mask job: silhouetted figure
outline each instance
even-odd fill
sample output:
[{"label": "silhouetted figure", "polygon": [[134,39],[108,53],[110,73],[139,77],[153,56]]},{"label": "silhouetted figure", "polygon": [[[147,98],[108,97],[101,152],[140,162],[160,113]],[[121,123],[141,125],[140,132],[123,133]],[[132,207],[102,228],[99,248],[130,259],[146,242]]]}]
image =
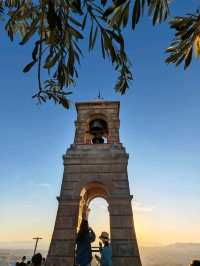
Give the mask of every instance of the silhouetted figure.
[{"label": "silhouetted figure", "polygon": [[91,228],[89,228],[88,223],[88,221],[83,219],[80,226],[80,229],[77,236],[76,243],[77,244],[76,251],[76,263],[81,266],[89,266],[92,260],[91,242],[94,242],[96,237],[95,234]]},{"label": "silhouetted figure", "polygon": [[101,242],[99,242],[99,249],[101,256],[102,257],[100,257],[96,255],[95,257],[100,264],[102,266],[112,266],[112,251],[111,244],[109,242],[109,234],[106,232],[102,232],[99,238],[103,243],[104,246],[103,247]]},{"label": "silhouetted figure", "polygon": [[193,260],[191,264],[189,265],[192,266],[200,266],[200,261],[198,260]]},{"label": "silhouetted figure", "polygon": [[19,262],[19,266],[26,266],[26,261],[25,263],[26,259],[26,256],[23,256],[20,263]]},{"label": "silhouetted figure", "polygon": [[35,254],[32,258],[32,266],[41,266],[42,262],[42,255],[39,253]]},{"label": "silhouetted figure", "polygon": [[43,256],[42,262],[42,266],[45,265],[46,260]]},{"label": "silhouetted figure", "polygon": [[104,144],[104,139],[100,137],[101,138],[98,137],[96,137],[92,139],[92,143],[95,144]]}]

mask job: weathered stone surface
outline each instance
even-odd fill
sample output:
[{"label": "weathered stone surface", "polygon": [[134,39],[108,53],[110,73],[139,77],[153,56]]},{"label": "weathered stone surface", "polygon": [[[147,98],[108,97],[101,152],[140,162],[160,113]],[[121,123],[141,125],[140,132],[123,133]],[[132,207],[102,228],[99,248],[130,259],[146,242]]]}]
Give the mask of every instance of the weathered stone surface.
[{"label": "weathered stone surface", "polygon": [[76,217],[74,216],[59,216],[59,218],[58,216],[56,220],[55,227],[58,229],[63,229],[70,228],[70,229],[74,227],[74,225],[76,222]]},{"label": "weathered stone surface", "polygon": [[51,256],[52,256],[59,257],[57,256],[63,257],[71,257],[69,256],[73,257],[74,255],[74,245],[75,247],[74,241],[70,240],[60,240],[54,239],[54,241],[52,241],[49,251],[48,257]]},{"label": "weathered stone surface", "polygon": [[110,215],[115,216],[128,216],[132,215],[132,208],[128,205],[123,204],[119,205],[116,204],[116,205],[109,206],[110,214]]},{"label": "weathered stone surface", "polygon": [[133,228],[126,228],[120,227],[122,228],[117,228],[117,229],[112,227],[112,226],[111,224],[112,238],[112,239],[125,240],[125,239],[130,240],[135,238],[134,233],[132,229]]},{"label": "weathered stone surface", "polygon": [[75,206],[67,204],[65,205],[63,205],[59,206],[58,213],[57,212],[58,217],[72,216],[76,216],[78,211],[78,210]]},{"label": "weathered stone surface", "polygon": [[136,256],[137,257],[113,257],[113,265],[120,266],[131,266],[142,265],[141,262],[140,257]]},{"label": "weathered stone surface", "polygon": [[74,240],[76,237],[76,232],[75,228],[68,228],[62,229],[56,228],[56,230],[54,230],[54,234],[53,235],[54,239],[59,240]]},{"label": "weathered stone surface", "polygon": [[63,256],[65,257],[48,256],[47,260],[46,265],[51,266],[64,266],[62,265],[69,266],[74,266],[74,256],[71,257],[67,256],[69,257]]},{"label": "weathered stone surface", "polygon": [[138,249],[136,244],[135,246],[134,240],[129,239],[131,240],[127,241],[129,240],[114,240],[112,241],[112,245],[113,255],[117,256],[118,257],[131,257],[138,256]]},{"label": "weathered stone surface", "polygon": [[[127,169],[125,164],[111,164],[107,163],[101,164],[97,164],[93,163],[95,164],[81,165],[68,165],[65,167],[65,171],[69,174],[80,173],[91,173],[89,174],[96,173],[116,173],[114,172],[119,173],[123,172]],[[95,158],[94,159],[95,161]]]},{"label": "weathered stone surface", "polygon": [[133,217],[131,216],[112,216],[111,214],[110,218],[112,225],[113,230],[115,228],[132,228],[133,226]]}]

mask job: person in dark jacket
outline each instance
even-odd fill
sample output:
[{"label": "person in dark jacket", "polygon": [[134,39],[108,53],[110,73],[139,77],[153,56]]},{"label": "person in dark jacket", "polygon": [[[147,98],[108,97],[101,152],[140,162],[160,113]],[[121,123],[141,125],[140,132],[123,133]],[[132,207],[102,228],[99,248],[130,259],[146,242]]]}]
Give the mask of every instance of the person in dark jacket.
[{"label": "person in dark jacket", "polygon": [[200,261],[198,260],[193,260],[190,265],[191,266],[200,266]]},{"label": "person in dark jacket", "polygon": [[42,255],[39,253],[35,254],[32,258],[31,263],[32,261],[32,266],[41,266],[42,260]]},{"label": "person in dark jacket", "polygon": [[86,221],[84,218],[81,223],[79,231],[77,235],[76,242],[76,264],[80,265],[81,266],[90,266],[92,259],[91,243],[94,242],[96,237],[95,234],[91,228],[89,228],[87,219]]}]

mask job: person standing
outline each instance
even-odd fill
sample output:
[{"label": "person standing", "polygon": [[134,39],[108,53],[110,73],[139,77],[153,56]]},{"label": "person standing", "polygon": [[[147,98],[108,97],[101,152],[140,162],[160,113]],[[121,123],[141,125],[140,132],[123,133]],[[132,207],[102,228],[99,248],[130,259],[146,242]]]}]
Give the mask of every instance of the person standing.
[{"label": "person standing", "polygon": [[109,234],[106,232],[102,232],[99,238],[103,243],[103,247],[101,242],[99,242],[99,249],[101,257],[99,258],[100,257],[96,255],[95,257],[100,264],[102,266],[112,266],[112,248],[110,243],[109,242]]},{"label": "person standing", "polygon": [[39,253],[35,254],[32,258],[31,263],[32,261],[32,266],[41,266],[42,262],[42,255]]},{"label": "person standing", "polygon": [[190,265],[191,266],[200,266],[200,260],[193,260]]},{"label": "person standing", "polygon": [[46,260],[44,256],[42,259],[42,264],[40,265],[44,266],[46,262]]},{"label": "person standing", "polygon": [[20,263],[19,262],[19,266],[26,266],[26,256],[23,256]]},{"label": "person standing", "polygon": [[92,256],[91,243],[94,242],[96,237],[94,231],[89,227],[88,222],[87,220],[83,219],[81,223],[79,231],[77,235],[76,242],[76,264],[80,265],[81,266],[90,266],[92,260]]}]

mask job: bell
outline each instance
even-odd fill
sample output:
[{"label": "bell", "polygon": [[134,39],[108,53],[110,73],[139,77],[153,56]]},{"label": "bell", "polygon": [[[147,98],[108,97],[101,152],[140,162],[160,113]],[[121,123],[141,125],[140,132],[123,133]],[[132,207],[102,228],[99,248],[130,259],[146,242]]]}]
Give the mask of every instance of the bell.
[{"label": "bell", "polygon": [[100,120],[95,120],[91,122],[90,127],[90,133],[94,135],[101,133],[103,133],[104,129],[104,125],[102,124]]}]

